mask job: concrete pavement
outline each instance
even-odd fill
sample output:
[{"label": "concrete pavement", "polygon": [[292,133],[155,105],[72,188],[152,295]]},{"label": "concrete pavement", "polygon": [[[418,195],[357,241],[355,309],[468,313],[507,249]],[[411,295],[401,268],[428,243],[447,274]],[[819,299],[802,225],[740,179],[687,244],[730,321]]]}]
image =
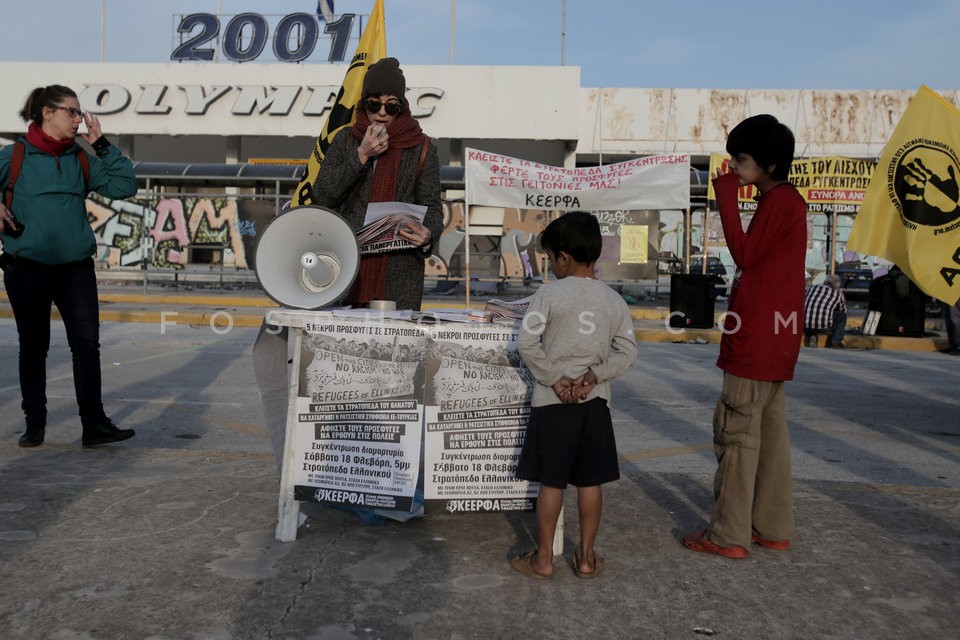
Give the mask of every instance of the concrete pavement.
[{"label": "concrete pavement", "polygon": [[644,343],[635,367],[615,383],[613,408],[623,478],[607,487],[598,547],[608,564],[596,580],[578,580],[568,565],[578,536],[574,493],[567,491],[565,548],[551,580],[535,581],[511,570],[508,558],[533,546],[534,514],[433,515],[408,522],[369,526],[349,512],[302,503],[310,518],[293,543],[275,542],[278,476],[261,412],[250,356],[256,330],[239,326],[220,334],[202,322],[169,324],[104,321],[102,335],[105,405],[121,426],[135,428],[138,436],[121,444],[82,449],[67,346],[58,322],[48,363],[50,421],[44,446],[22,450],[15,442],[22,429],[16,368],[17,336],[11,319],[0,323],[0,471],[0,637],[20,639],[183,638],[447,639],[488,638],[736,638],[939,639],[957,636],[960,618],[960,358],[934,352],[802,349],[796,379],[787,388],[794,457],[796,537],[789,552],[753,549],[748,560],[732,560],[690,552],[678,543],[682,533],[706,526],[712,499],[713,457],[709,424],[721,382],[715,343]]}]

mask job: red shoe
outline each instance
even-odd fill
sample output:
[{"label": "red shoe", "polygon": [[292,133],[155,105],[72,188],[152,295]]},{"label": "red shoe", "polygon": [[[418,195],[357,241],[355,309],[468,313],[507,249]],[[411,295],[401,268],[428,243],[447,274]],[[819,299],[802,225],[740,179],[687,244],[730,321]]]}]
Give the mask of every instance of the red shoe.
[{"label": "red shoe", "polygon": [[786,550],[790,548],[791,544],[790,539],[782,540],[768,540],[760,537],[755,534],[751,534],[751,543],[767,548],[777,550]]},{"label": "red shoe", "polygon": [[736,559],[743,559],[748,557],[748,553],[747,549],[737,546],[726,547],[718,545],[707,538],[708,531],[704,530],[700,532],[694,532],[686,534],[682,540],[682,544],[689,549],[707,553],[711,553],[725,557]]}]

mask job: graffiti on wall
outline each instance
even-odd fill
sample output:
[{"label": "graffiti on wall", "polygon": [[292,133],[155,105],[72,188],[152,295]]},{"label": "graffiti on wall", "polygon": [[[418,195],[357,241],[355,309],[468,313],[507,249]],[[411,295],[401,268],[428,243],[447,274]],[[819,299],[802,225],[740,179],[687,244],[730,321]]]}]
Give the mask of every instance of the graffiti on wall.
[{"label": "graffiti on wall", "polygon": [[[96,259],[102,267],[134,267],[146,265],[151,268],[182,270],[188,266],[218,264],[240,270],[253,270],[258,239],[275,215],[277,203],[272,199],[184,196],[111,200],[93,193],[87,200],[87,213],[98,242]],[[432,279],[466,278],[468,260],[470,278],[521,280],[527,282],[541,277],[547,264],[546,256],[539,248],[539,235],[558,212],[533,209],[487,207],[471,216],[470,245],[466,247],[467,229],[464,201],[443,201],[444,230],[426,263],[425,276]],[[632,272],[623,271],[619,261],[619,225],[602,217],[606,245],[613,247],[601,260],[600,268],[610,270],[604,276],[614,280],[641,277]],[[617,212],[629,216],[638,212]]]},{"label": "graffiti on wall", "polygon": [[[494,208],[495,214],[479,223],[473,219],[470,234],[470,263],[471,277],[507,278],[529,280],[541,274],[542,266],[546,257],[538,248],[536,240],[551,218],[551,213],[546,211],[511,208]],[[467,234],[465,215],[465,203],[461,201],[443,201],[444,231],[431,256],[426,262],[425,275],[430,278],[465,277],[467,254],[464,245]]]},{"label": "graffiti on wall", "polygon": [[[97,261],[106,266],[137,266],[145,263],[158,268],[184,269],[191,261],[207,263],[218,261],[238,269],[252,269],[252,255],[257,236],[273,216],[274,201],[250,200],[230,198],[181,197],[177,198],[112,200],[93,194],[86,202],[88,216],[98,242]],[[199,254],[200,248],[212,252]]]},{"label": "graffiti on wall", "polygon": [[[97,260],[101,265],[129,267],[146,264],[156,268],[183,269],[191,263],[206,264],[222,260],[224,265],[238,269],[253,269],[257,239],[274,216],[276,201],[229,197],[202,197],[192,196],[111,200],[93,193],[87,201],[87,213],[98,242]],[[471,230],[471,273],[481,277],[530,279],[540,275],[546,256],[538,251],[536,240],[549,219],[550,213],[538,210],[501,209],[502,215],[494,224]],[[464,243],[466,236],[463,201],[443,201],[444,231],[426,265],[426,276],[434,278],[463,277],[465,273]]]}]

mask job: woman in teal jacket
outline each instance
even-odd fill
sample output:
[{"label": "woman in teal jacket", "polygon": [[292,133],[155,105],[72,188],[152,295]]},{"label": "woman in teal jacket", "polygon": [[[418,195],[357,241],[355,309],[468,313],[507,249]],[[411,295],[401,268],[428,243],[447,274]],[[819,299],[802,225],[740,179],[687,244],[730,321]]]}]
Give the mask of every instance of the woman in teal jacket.
[{"label": "woman in teal jacket", "polygon": [[[55,304],[63,320],[72,357],[74,382],[82,428],[82,446],[91,446],[124,440],[135,435],[133,429],[119,429],[105,414],[101,399],[98,293],[93,258],[97,244],[86,214],[85,198],[92,190],[114,200],[129,197],[138,191],[131,161],[103,136],[98,118],[82,112],[75,91],[58,84],[32,90],[19,114],[30,127],[20,141],[26,149],[21,164],[13,160],[14,144],[0,150],[0,185],[5,195],[19,164],[9,209],[0,203],[0,240],[3,244],[0,265],[19,336],[19,375],[26,430],[19,440],[20,447],[40,446],[44,439],[47,413],[45,389],[47,352],[49,348],[51,304]],[[80,136],[91,145],[96,155],[81,163],[79,155],[87,153],[74,142],[82,123],[88,131]]]}]

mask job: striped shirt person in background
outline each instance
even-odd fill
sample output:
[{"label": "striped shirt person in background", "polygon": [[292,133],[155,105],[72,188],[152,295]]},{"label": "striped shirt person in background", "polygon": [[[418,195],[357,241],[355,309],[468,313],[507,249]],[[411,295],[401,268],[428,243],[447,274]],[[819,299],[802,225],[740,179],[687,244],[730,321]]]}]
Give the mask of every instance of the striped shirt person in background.
[{"label": "striped shirt person in background", "polygon": [[828,275],[822,284],[808,286],[805,293],[804,316],[804,330],[805,340],[808,346],[817,346],[817,333],[827,333],[826,347],[831,348],[842,348],[842,342],[845,331],[847,315],[847,308],[844,294],[840,284],[840,278],[836,275]]}]

